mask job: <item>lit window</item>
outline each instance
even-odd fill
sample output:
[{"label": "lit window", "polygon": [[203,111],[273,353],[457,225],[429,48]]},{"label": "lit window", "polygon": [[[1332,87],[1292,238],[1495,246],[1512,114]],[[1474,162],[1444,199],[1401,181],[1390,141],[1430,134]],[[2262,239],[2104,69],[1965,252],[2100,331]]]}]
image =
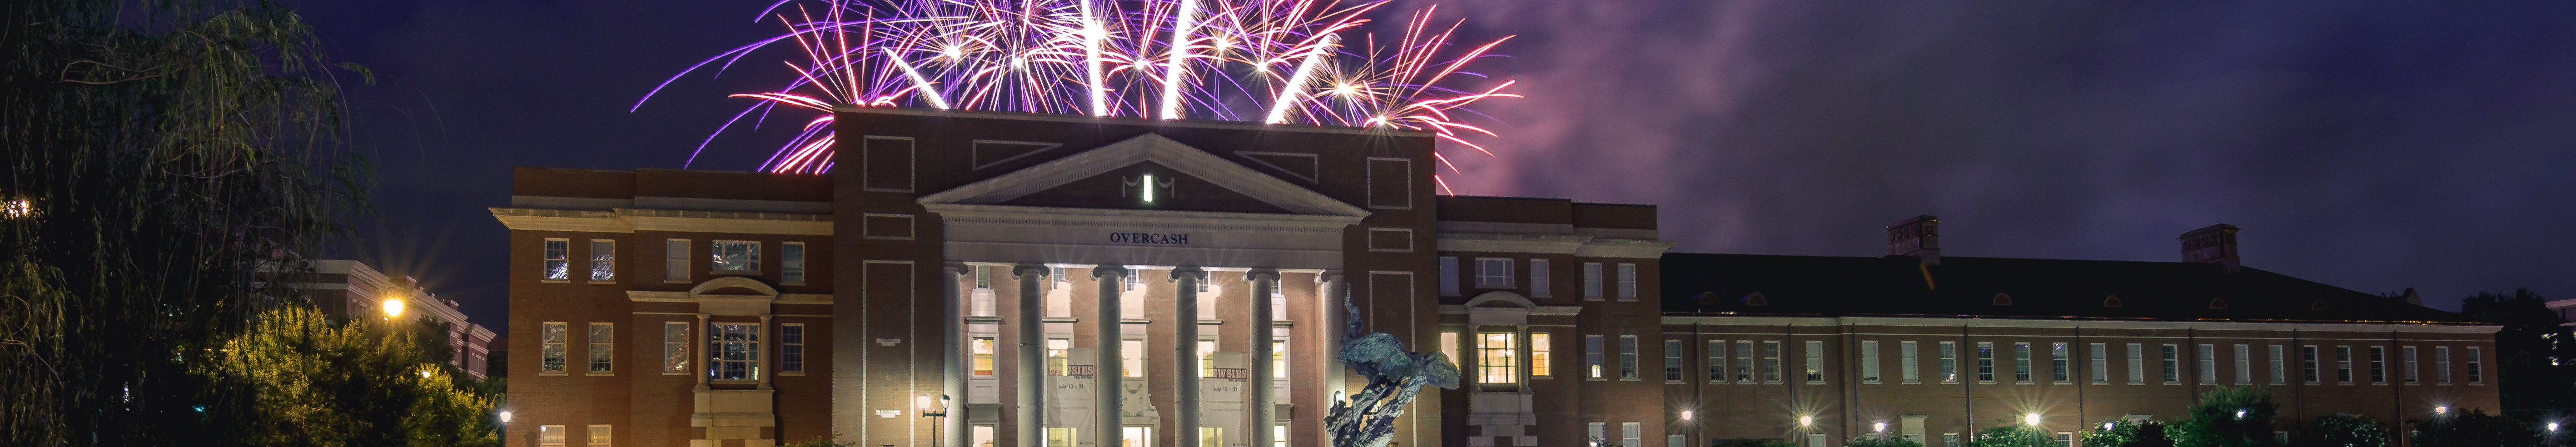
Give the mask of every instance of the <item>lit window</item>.
[{"label": "lit window", "polygon": [[759,273],[759,253],[760,243],[755,241],[731,241],[720,240],[711,242],[711,269],[718,272],[737,273]]},{"label": "lit window", "polygon": [[588,364],[587,373],[607,373],[612,371],[613,335],[613,323],[591,323],[587,334],[588,348]]},{"label": "lit window", "polygon": [[1510,332],[1486,332],[1478,334],[1478,356],[1477,369],[1479,373],[1479,383],[1490,384],[1517,384],[1517,363],[1515,334]]},{"label": "lit window", "polygon": [[1530,259],[1529,264],[1529,286],[1530,296],[1534,298],[1546,298],[1551,297],[1549,279],[1549,261],[1545,259]]},{"label": "lit window", "polygon": [[1805,346],[1806,382],[1812,384],[1823,383],[1823,378],[1825,353],[1822,341],[1806,341]]},{"label": "lit window", "polygon": [[781,249],[781,283],[790,284],[800,284],[805,282],[806,276],[806,245],[802,242],[783,242]]},{"label": "lit window", "polygon": [[679,322],[666,322],[664,326],[663,343],[663,366],[662,373],[667,374],[687,374],[689,362],[689,323]]},{"label": "lit window", "polygon": [[1460,345],[1460,332],[1442,332],[1440,339],[1440,349],[1445,359],[1451,362],[1453,366],[1463,365],[1463,358],[1459,356],[1457,350]]},{"label": "lit window", "polygon": [[995,355],[996,351],[995,338],[991,337],[973,337],[970,342],[970,352],[971,360],[970,367],[974,376],[995,376]]},{"label": "lit window", "polygon": [[1621,426],[1622,441],[1621,445],[1626,446],[1641,446],[1642,430],[1641,423],[1635,422],[1623,422]]},{"label": "lit window", "polygon": [[1598,263],[1583,263],[1583,278],[1584,282],[1583,289],[1585,300],[1599,300],[1603,299],[1602,290],[1602,265]]},{"label": "lit window", "polygon": [[615,276],[615,240],[592,240],[589,247],[591,260],[591,267],[590,280],[597,281],[606,281],[613,280]]},{"label": "lit window", "polygon": [[1078,441],[1075,428],[1069,427],[1046,427],[1045,447],[1069,447],[1076,446]]},{"label": "lit window", "polygon": [[1212,356],[1216,349],[1217,342],[1203,340],[1196,343],[1198,361],[1201,377],[1216,377]]},{"label": "lit window", "polygon": [[1957,342],[1951,341],[1939,341],[1938,346],[1938,372],[1943,383],[1957,383],[1960,379],[1957,362]]},{"label": "lit window", "polygon": [[1070,339],[1064,338],[1051,338],[1046,341],[1048,375],[1059,376],[1066,376],[1070,375],[1069,364]]},{"label": "lit window", "polygon": [[1734,381],[1739,384],[1754,384],[1754,374],[1756,366],[1754,341],[1746,340],[1736,341],[1736,360]]},{"label": "lit window", "polygon": [[541,447],[564,447],[566,440],[566,426],[562,425],[542,425],[537,436],[537,444]]},{"label": "lit window", "polygon": [[671,239],[666,241],[665,258],[665,282],[689,282],[691,277],[689,253],[689,239]]},{"label": "lit window", "polygon": [[779,341],[779,372],[783,374],[804,373],[804,332],[805,326],[801,324],[782,324],[780,328]]},{"label": "lit window", "polygon": [[540,372],[547,373],[562,373],[567,370],[568,344],[568,328],[567,323],[559,322],[544,322],[541,327],[541,355]]},{"label": "lit window", "polygon": [[587,426],[586,433],[588,447],[610,447],[613,445],[612,440],[612,434],[613,430],[611,425],[597,424]]},{"label": "lit window", "polygon": [[1622,301],[1635,301],[1637,297],[1636,265],[1628,263],[1617,264],[1618,272],[1618,298]]},{"label": "lit window", "polygon": [[554,239],[550,238],[543,241],[544,268],[543,273],[545,280],[569,280],[569,239]]},{"label": "lit window", "polygon": [[1144,377],[1145,369],[1145,349],[1143,340],[1120,340],[1120,349],[1122,364],[1122,376],[1130,378]]},{"label": "lit window", "polygon": [[1552,369],[1550,359],[1550,337],[1548,333],[1540,332],[1530,334],[1530,344],[1531,356],[1530,367],[1532,377],[1552,377]]},{"label": "lit window", "polygon": [[1504,258],[1477,258],[1476,286],[1480,288],[1508,288],[1513,287],[1513,277],[1512,272],[1513,260]]},{"label": "lit window", "polygon": [[710,358],[709,373],[712,380],[755,380],[759,378],[758,345],[759,325],[755,323],[710,323]]}]

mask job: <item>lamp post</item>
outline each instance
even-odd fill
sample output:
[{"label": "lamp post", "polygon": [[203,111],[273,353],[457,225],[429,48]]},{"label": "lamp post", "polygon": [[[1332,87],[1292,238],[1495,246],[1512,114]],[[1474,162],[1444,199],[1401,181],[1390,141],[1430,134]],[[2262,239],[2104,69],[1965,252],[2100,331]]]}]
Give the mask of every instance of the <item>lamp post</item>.
[{"label": "lamp post", "polygon": [[916,396],[916,403],[920,416],[933,418],[933,428],[932,447],[938,447],[943,434],[939,431],[943,426],[943,418],[947,416],[951,405],[950,395],[939,395],[934,408],[932,398],[927,395]]},{"label": "lamp post", "polygon": [[405,303],[399,298],[389,298],[383,301],[381,308],[386,317],[389,321],[400,316],[404,311]]}]

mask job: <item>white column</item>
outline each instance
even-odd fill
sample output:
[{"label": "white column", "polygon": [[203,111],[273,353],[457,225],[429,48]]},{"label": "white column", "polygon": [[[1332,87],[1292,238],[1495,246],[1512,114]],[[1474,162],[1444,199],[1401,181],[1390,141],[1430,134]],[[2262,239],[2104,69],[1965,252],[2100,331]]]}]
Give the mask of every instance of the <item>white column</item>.
[{"label": "white column", "polygon": [[1097,416],[1096,426],[1098,447],[1118,447],[1122,445],[1123,423],[1120,412],[1124,381],[1122,348],[1123,336],[1121,304],[1125,279],[1130,273],[1123,265],[1106,264],[1095,267],[1092,275],[1098,285],[1096,328],[1096,369],[1094,386],[1098,396],[1094,404]]},{"label": "white column", "polygon": [[1251,388],[1251,397],[1247,403],[1250,407],[1246,413],[1253,421],[1247,428],[1250,432],[1248,447],[1270,447],[1274,441],[1272,429],[1276,422],[1272,364],[1275,319],[1271,312],[1271,296],[1279,278],[1277,270],[1259,269],[1247,272],[1246,277],[1251,283],[1249,308],[1251,352],[1247,387]]},{"label": "white column", "polygon": [[1199,447],[1199,399],[1201,368],[1197,347],[1199,339],[1198,300],[1197,284],[1205,280],[1206,272],[1198,267],[1180,267],[1171,271],[1171,279],[1176,285],[1173,314],[1175,333],[1173,342],[1175,354],[1176,401],[1179,405],[1178,418],[1174,424],[1166,424],[1175,430],[1176,447]]},{"label": "white column", "polygon": [[[755,350],[755,354],[758,358],[755,362],[755,371],[758,378],[757,390],[771,390],[771,377],[775,375],[774,360],[776,356],[771,352],[777,344],[776,337],[769,337],[766,347]],[[765,313],[760,316],[760,328],[755,336],[766,334],[775,334],[774,327],[772,323],[772,315]]]},{"label": "white column", "polygon": [[946,265],[944,269],[944,294],[943,327],[941,347],[942,357],[942,398],[933,404],[948,403],[946,408],[936,409],[948,415],[940,420],[940,445],[951,447],[970,447],[965,445],[965,415],[960,409],[965,398],[966,360],[963,310],[968,301],[962,286],[964,265]]},{"label": "white column", "polygon": [[709,390],[709,371],[712,366],[708,343],[712,339],[708,333],[709,329],[708,321],[710,314],[700,313],[696,315],[696,327],[689,333],[696,338],[690,342],[690,346],[696,350],[696,358],[690,363],[699,366],[691,373],[697,376],[695,390]]},{"label": "white column", "polygon": [[1019,284],[1019,310],[1014,322],[1018,330],[1016,341],[1019,359],[1014,368],[1014,394],[1016,401],[1014,428],[1019,444],[1029,446],[1042,445],[1044,437],[1042,389],[1045,363],[1041,320],[1043,315],[1041,286],[1048,272],[1046,265],[1022,264],[1014,268]]}]

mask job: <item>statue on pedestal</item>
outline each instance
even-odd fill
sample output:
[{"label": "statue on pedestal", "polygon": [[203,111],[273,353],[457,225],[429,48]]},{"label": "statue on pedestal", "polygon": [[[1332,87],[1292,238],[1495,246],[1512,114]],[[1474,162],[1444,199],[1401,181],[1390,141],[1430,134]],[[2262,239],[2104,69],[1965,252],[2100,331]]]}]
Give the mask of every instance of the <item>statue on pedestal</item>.
[{"label": "statue on pedestal", "polygon": [[1338,361],[1367,379],[1367,386],[1357,394],[1335,401],[1324,421],[1333,447],[1385,447],[1394,436],[1396,419],[1425,385],[1454,390],[1459,385],[1459,371],[1453,362],[1436,350],[1426,355],[1406,351],[1396,336],[1385,333],[1364,333],[1359,309],[1346,293],[1345,306],[1350,321],[1340,350],[1337,355]]}]

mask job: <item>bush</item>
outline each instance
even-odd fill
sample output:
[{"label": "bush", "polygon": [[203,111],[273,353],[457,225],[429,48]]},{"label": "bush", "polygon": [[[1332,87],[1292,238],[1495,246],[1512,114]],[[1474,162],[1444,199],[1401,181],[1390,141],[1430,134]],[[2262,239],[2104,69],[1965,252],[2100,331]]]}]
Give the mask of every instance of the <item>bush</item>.
[{"label": "bush", "polygon": [[2121,447],[2173,447],[2176,443],[2168,436],[2169,426],[2149,421],[2132,423],[2124,419],[2113,419],[2104,422],[2101,426],[2106,428],[2090,430],[2083,435],[2081,445],[2090,446]]},{"label": "bush", "polygon": [[2186,419],[2177,423],[2169,433],[2178,444],[2199,447],[2267,447],[2279,445],[2271,424],[2279,407],[2271,402],[2268,389],[2254,386],[2238,387],[2223,386],[2203,394],[2201,404],[2191,409]]},{"label": "bush", "polygon": [[2418,423],[2412,446],[2419,447],[2529,447],[2538,445],[2536,431],[2528,424],[2506,417],[2486,414],[2481,410],[2473,410],[2466,413],[2457,413],[2449,415],[2438,415],[2431,420]]},{"label": "bush", "polygon": [[1844,447],[1924,447],[1922,443],[1900,436],[1866,436],[1861,438],[1854,439],[1847,442]]},{"label": "bush", "polygon": [[2051,433],[2039,428],[2016,424],[1990,428],[1980,431],[1966,445],[1970,447],[2057,447],[2061,446]]},{"label": "bush", "polygon": [[1796,445],[1781,439],[1773,438],[1759,438],[1757,439],[1741,439],[1725,440],[1713,442],[1713,447],[1797,447]]},{"label": "bush", "polygon": [[2362,415],[2345,413],[2318,417],[2310,421],[2297,435],[2292,445],[2296,447],[2390,447],[2390,431],[2373,419]]}]

